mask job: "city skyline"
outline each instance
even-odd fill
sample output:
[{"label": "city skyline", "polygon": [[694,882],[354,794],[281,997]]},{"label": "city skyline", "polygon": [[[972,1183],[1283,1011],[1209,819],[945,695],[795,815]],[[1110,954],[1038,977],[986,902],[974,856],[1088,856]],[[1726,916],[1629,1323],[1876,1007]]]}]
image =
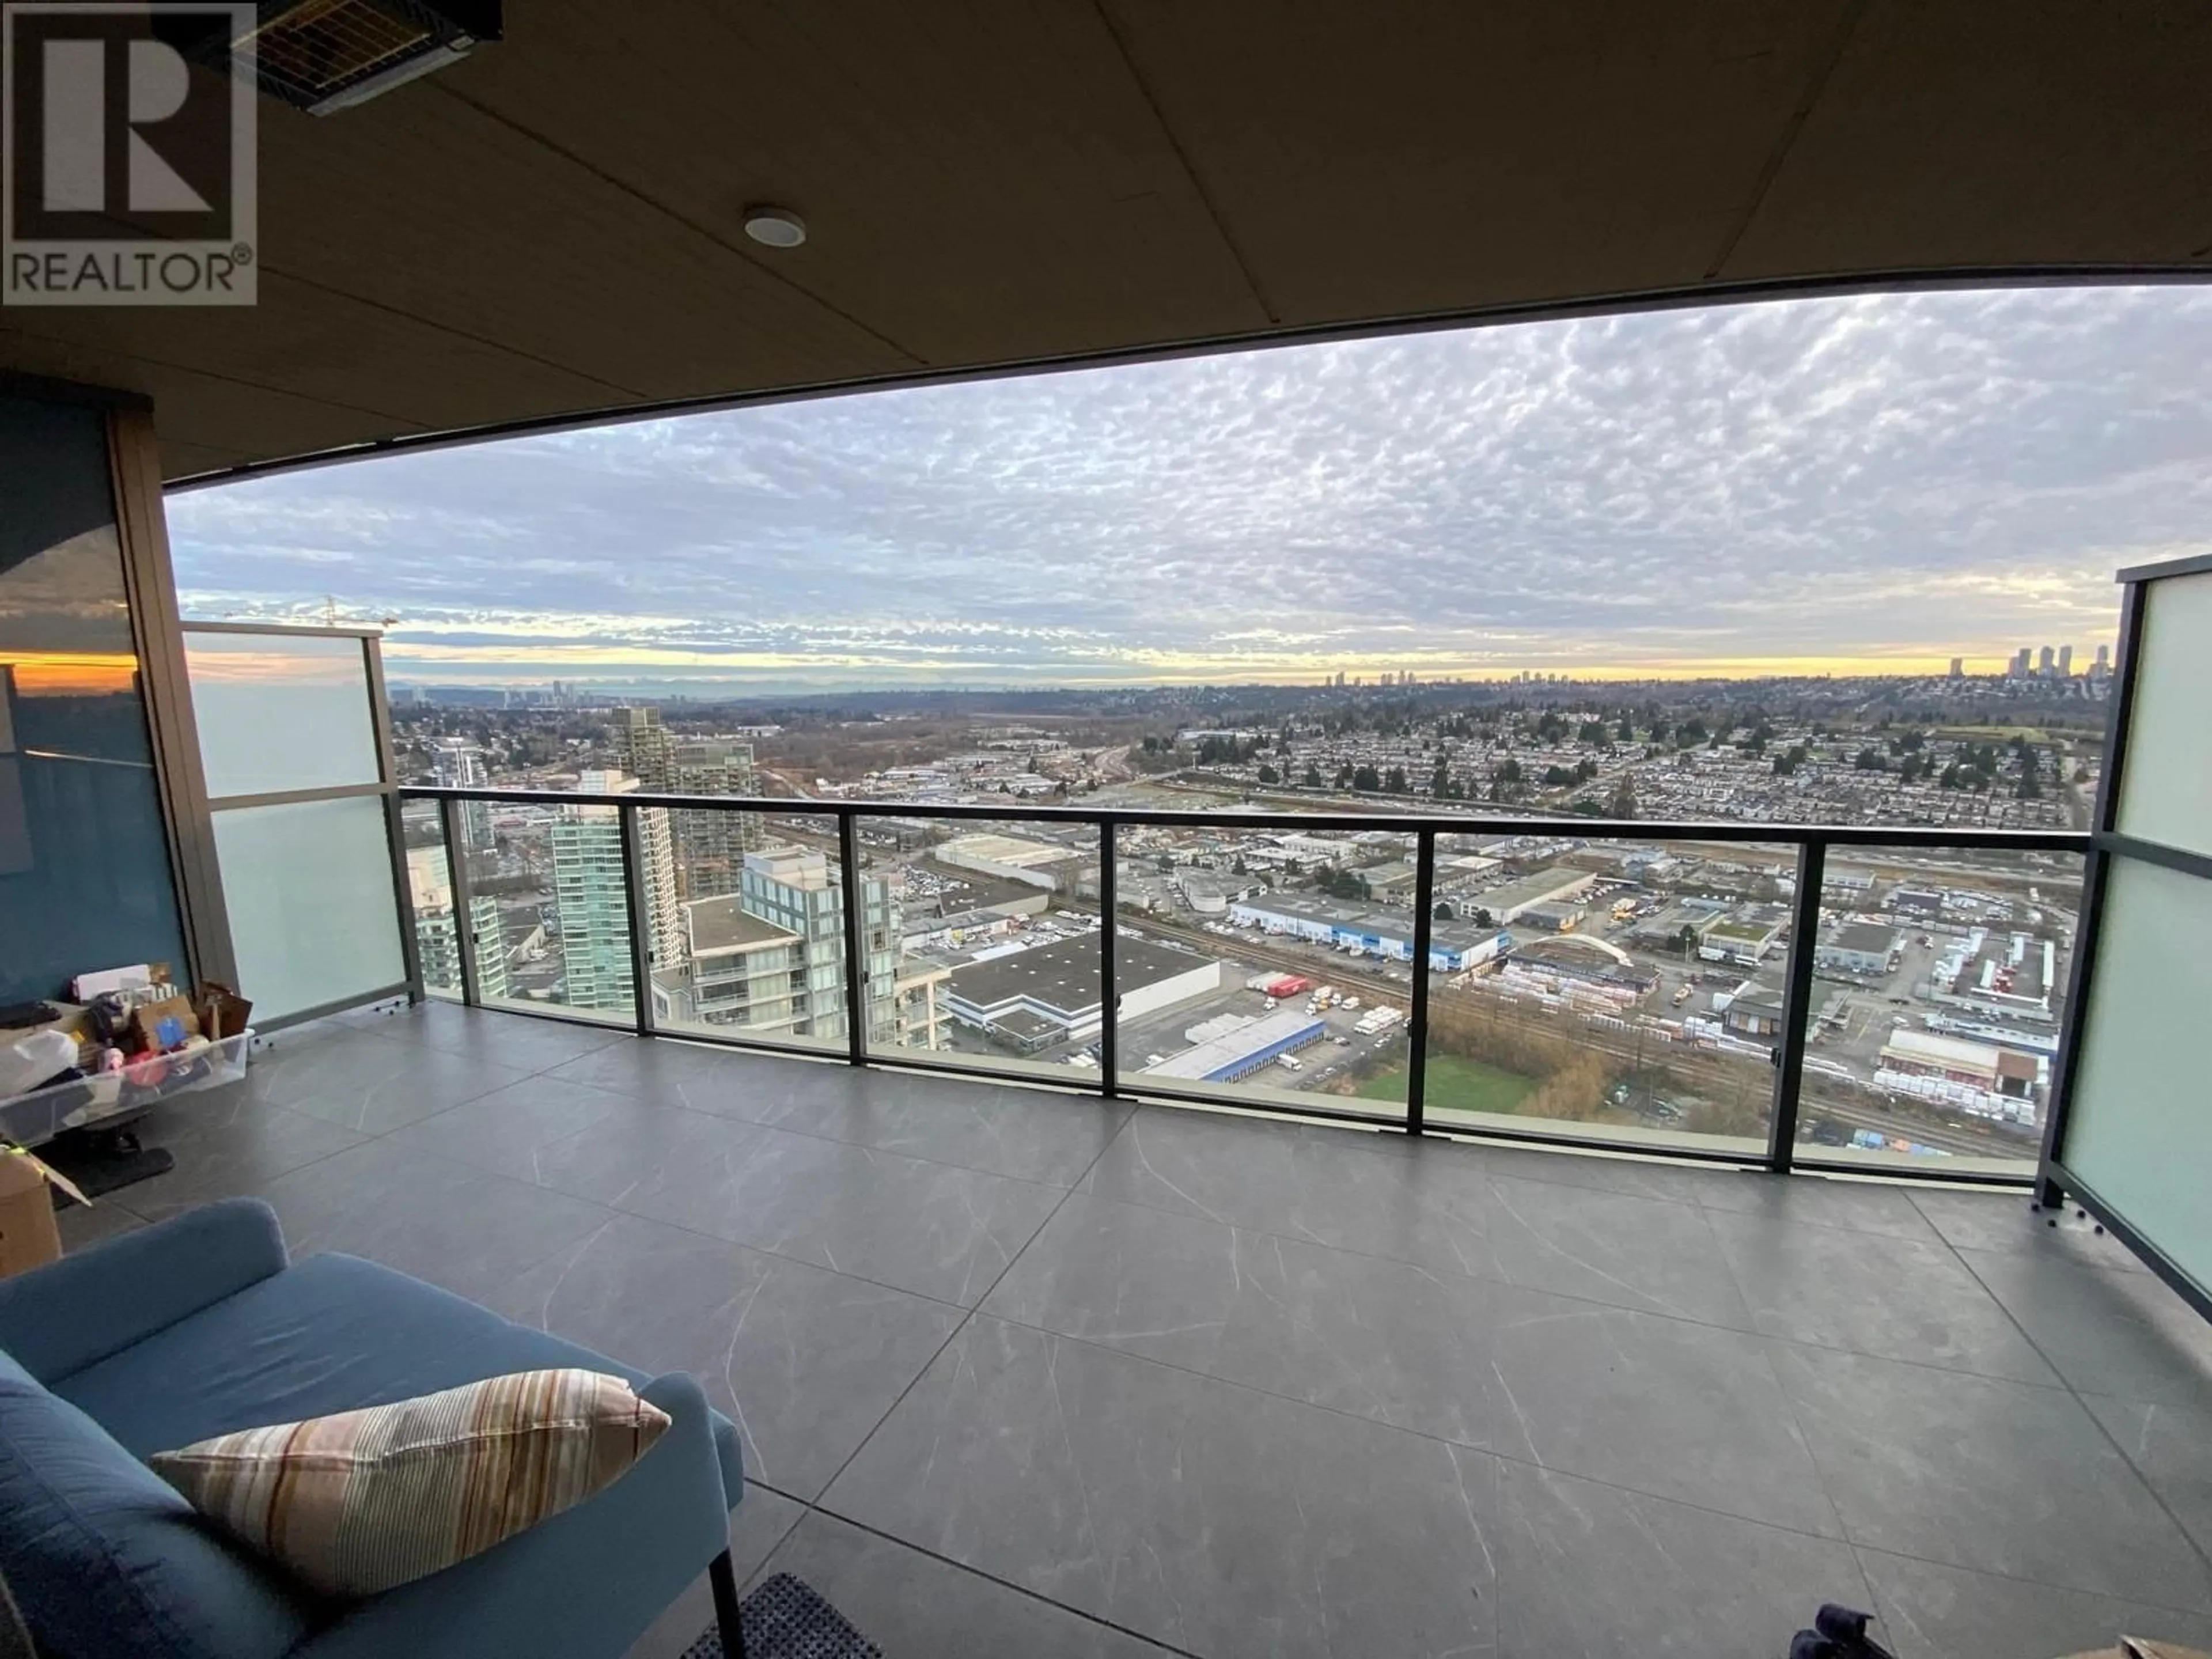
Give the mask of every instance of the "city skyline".
[{"label": "city skyline", "polygon": [[2084,662],[2114,634],[2113,569],[2204,549],[2212,403],[2188,369],[2212,347],[2212,297],[2187,289],[2063,289],[1801,301],[1340,343],[766,406],[356,464],[177,496],[171,504],[177,570],[190,613],[295,618],[394,617],[385,653],[396,682],[690,685],[730,694],[884,687],[1316,682],[1339,671],[1486,678],[1530,672],[1589,680],[1865,673],[2001,673],[2022,640],[2072,642]]}]

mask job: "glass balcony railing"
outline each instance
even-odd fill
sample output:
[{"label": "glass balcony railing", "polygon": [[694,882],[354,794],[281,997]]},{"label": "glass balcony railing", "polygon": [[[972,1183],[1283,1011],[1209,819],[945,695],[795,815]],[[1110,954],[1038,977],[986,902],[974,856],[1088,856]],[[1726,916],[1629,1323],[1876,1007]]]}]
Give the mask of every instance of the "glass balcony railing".
[{"label": "glass balcony railing", "polygon": [[779,801],[720,796],[414,788],[402,790],[407,878],[424,990],[479,1004],[623,1024],[670,1035],[1383,1127],[1741,1163],[1997,1180],[2032,1174],[2049,1095],[2087,837],[2069,832],[1033,808]]},{"label": "glass balcony railing", "polygon": [[[1401,1121],[1405,1117],[1417,836],[1382,825],[1331,836],[1300,836],[1293,822],[1279,830],[1137,822],[1119,825],[1116,836],[1117,971],[1123,979],[1116,1054],[1121,1088],[1307,1115]],[[1212,994],[1198,1004],[1176,997],[1178,956],[1205,962]],[[1121,964],[1133,959],[1145,969],[1133,981]]]},{"label": "glass balcony railing", "polygon": [[848,1037],[842,918],[843,885],[838,821],[832,813],[634,808],[635,863],[650,945],[650,1028],[672,1034],[734,1040],[811,1052],[844,1053]]},{"label": "glass balcony railing", "polygon": [[1789,842],[1600,838],[1524,833],[1438,836],[1424,1075],[1425,1115],[1430,1127],[1576,1139],[1756,1158],[1769,1146],[1800,854]]},{"label": "glass balcony railing", "polygon": [[1831,854],[1821,896],[1823,927],[1805,1010],[1806,1051],[1797,1122],[1798,1157],[1857,1165],[1977,1170],[2027,1177],[2035,1169],[2053,1086],[2058,1038],[2082,896],[2084,860],[2081,854],[2001,848],[1936,848],[1869,845]]},{"label": "glass balcony railing", "polygon": [[951,822],[901,815],[854,814],[862,921],[856,930],[866,1013],[864,1051],[872,1058],[1053,1079],[1099,1076],[1105,1023],[1098,892],[1101,831],[1095,823],[975,818]]}]

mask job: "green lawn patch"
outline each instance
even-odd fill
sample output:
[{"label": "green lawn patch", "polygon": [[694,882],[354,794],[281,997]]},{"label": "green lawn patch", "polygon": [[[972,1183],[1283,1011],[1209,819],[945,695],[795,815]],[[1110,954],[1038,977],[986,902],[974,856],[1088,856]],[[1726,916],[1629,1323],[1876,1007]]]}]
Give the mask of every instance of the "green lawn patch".
[{"label": "green lawn patch", "polygon": [[[1427,1109],[1511,1115],[1536,1085],[1533,1079],[1461,1056],[1430,1054],[1425,1064],[1425,1103]],[[1405,1070],[1401,1066],[1364,1078],[1356,1091],[1360,1098],[1402,1102],[1405,1097]]]}]

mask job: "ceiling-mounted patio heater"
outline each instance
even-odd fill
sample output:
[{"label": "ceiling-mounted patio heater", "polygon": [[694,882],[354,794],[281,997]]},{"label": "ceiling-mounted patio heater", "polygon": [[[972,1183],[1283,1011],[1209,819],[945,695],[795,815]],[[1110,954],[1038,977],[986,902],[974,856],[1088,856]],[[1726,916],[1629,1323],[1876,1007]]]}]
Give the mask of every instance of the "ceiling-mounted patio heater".
[{"label": "ceiling-mounted patio heater", "polygon": [[198,18],[191,20],[191,37],[172,40],[190,58],[252,75],[263,93],[313,114],[325,115],[359,104],[460,60],[477,46],[501,36],[501,0],[261,0],[253,24],[243,32],[219,29],[209,33]]}]

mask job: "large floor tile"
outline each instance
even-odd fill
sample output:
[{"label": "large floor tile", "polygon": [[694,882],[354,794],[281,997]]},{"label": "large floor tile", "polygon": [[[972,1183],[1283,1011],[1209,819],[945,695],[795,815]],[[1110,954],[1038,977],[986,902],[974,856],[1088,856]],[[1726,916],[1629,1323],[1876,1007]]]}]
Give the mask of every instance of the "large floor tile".
[{"label": "large floor tile", "polygon": [[389,1138],[392,1145],[421,1155],[447,1159],[523,1180],[537,1181],[539,1155],[544,1147],[611,1119],[633,1118],[650,1110],[630,1097],[547,1076],[533,1076],[397,1130]]},{"label": "large floor tile", "polygon": [[116,1195],[127,1207],[149,1219],[157,1219],[220,1198],[258,1194],[270,1180],[364,1141],[361,1133],[308,1115],[260,1103],[242,1086],[184,1096],[156,1106],[136,1126],[144,1145],[169,1150],[175,1160],[172,1170],[124,1189]]},{"label": "large floor tile", "polygon": [[1803,1532],[1837,1535],[1839,1526],[1796,1419],[1768,1361],[1765,1342],[1752,1334],[1532,1292],[1500,1294],[1488,1331],[1489,1364],[1503,1409],[1493,1416],[1493,1448],[1542,1467]]},{"label": "large floor tile", "polygon": [[1498,1653],[1518,1659],[1650,1659],[1778,1655],[1822,1601],[1865,1607],[1866,1583],[1849,1545],[1719,1515],[1516,1463],[1505,1463],[1498,1474],[1500,1523],[1492,1542],[1498,1557]]},{"label": "large floor tile", "polygon": [[275,1208],[295,1255],[331,1249],[362,1255],[480,1301],[495,1296],[527,1268],[608,1221],[608,1212],[596,1205],[458,1164],[408,1155],[381,1142],[369,1142],[278,1177],[261,1194]]},{"label": "large floor tile", "polygon": [[1516,1285],[1740,1329],[1751,1328],[1751,1319],[1702,1210],[1692,1205],[1569,1186],[1498,1176],[1491,1182],[1496,1207],[1487,1233],[1499,1272]]},{"label": "large floor tile", "polygon": [[1533,1146],[1491,1144],[1480,1154],[1494,1174],[1516,1179],[1572,1186],[1665,1201],[1695,1203],[1751,1179],[1753,1173],[1735,1165],[1659,1162],[1647,1158]]},{"label": "large floor tile", "polygon": [[986,1312],[1307,1401],[1476,1446],[1487,1445],[1497,1400],[1489,1366],[1489,1296],[1500,1288],[1480,1280],[1079,1194],[1073,1194],[983,1305]]},{"label": "large floor tile", "polygon": [[945,1301],[970,1305],[981,1297],[1066,1194],[1061,1189],[690,1112],[644,1112],[599,1125],[542,1150],[536,1164],[544,1182],[641,1215]]},{"label": "large floor tile", "polygon": [[1485,1651],[1492,1642],[1495,1461],[1485,1455],[977,1315],[916,1384],[824,1497],[823,1508],[1112,1623],[1212,1659],[1319,1659],[1333,1654],[1439,1655]]},{"label": "large floor tile", "polygon": [[528,1069],[349,1030],[326,1040],[303,1040],[286,1048],[281,1033],[276,1047],[254,1059],[244,1086],[254,1098],[368,1134],[380,1134],[511,1085],[529,1074]]},{"label": "large floor tile", "polygon": [[1695,1201],[1709,1210],[1766,1218],[1796,1225],[1819,1226],[1932,1243],[1941,1242],[1941,1236],[1914,1204],[1909,1193],[1899,1185],[1803,1175],[1778,1176],[1765,1171],[1745,1170],[1731,1179],[1705,1182],[1694,1192]]},{"label": "large floor tile", "polygon": [[549,1076],[629,1094],[653,1103],[751,1121],[774,1115],[792,1076],[811,1069],[803,1064],[672,1039],[633,1037],[599,1046],[549,1068]]},{"label": "large floor tile", "polygon": [[1139,1110],[1103,1154],[1082,1188],[1103,1197],[1474,1276],[1498,1276],[1486,1233],[1495,1203],[1480,1151],[1449,1145],[1416,1147],[1393,1139],[1152,1107]]},{"label": "large floor tile", "polygon": [[1863,1547],[2155,1605],[2212,1609],[2212,1573],[2079,1401],[2065,1390],[1937,1370],[1869,1358],[1777,1345],[1774,1358],[1852,1541]]},{"label": "large floor tile", "polygon": [[[620,1208],[628,1199],[668,1186],[694,1188],[708,1184],[714,1173],[735,1170],[769,1133],[759,1126],[681,1109],[659,1108],[627,1096],[637,1109],[618,1119],[605,1119],[539,1147],[528,1177],[535,1183]],[[560,1081],[558,1073],[547,1073],[544,1081]]]},{"label": "large floor tile", "polygon": [[768,1061],[787,1082],[767,1092],[775,1101],[753,1119],[775,1127],[1046,1184],[1069,1187],[1083,1176],[1131,1114],[1128,1105],[1045,1091],[872,1069]]},{"label": "large floor tile", "polygon": [[1910,1188],[1912,1203],[1948,1243],[1960,1249],[2010,1253],[2078,1262],[2124,1271],[2148,1272],[2139,1259],[2095,1223],[2069,1206],[2057,1215],[2037,1208],[2026,1191],[1988,1192],[1966,1188]]},{"label": "large floor tile", "polygon": [[2212,1553],[2212,1412],[2197,1407],[2154,1404],[2086,1394],[2083,1401],[2111,1434],[2121,1450],[2202,1548]]},{"label": "large floor tile", "polygon": [[950,1306],[624,1214],[539,1262],[493,1302],[500,1311],[653,1371],[684,1370],[700,1376],[714,1404],[732,1416],[744,1436],[749,1477],[805,1501],[815,1498],[950,1336],[962,1316]]},{"label": "large floor tile", "polygon": [[2212,1327],[2162,1283],[2149,1274],[2088,1267],[2057,1255],[1964,1250],[1962,1259],[2067,1382],[2079,1389],[2151,1402],[2212,1407]]},{"label": "large floor tile", "polygon": [[1244,1289],[1239,1239],[1273,1245],[1273,1236],[1249,1233],[1194,1217],[1177,1216],[1077,1193],[1070,1195],[981,1306],[986,1313],[1197,1370],[1208,1371]]},{"label": "large floor tile", "polygon": [[2212,1618],[2120,1601],[2090,1594],[1863,1550],[1859,1558],[1873,1589],[1877,1634],[1902,1659],[2019,1659],[2111,1650],[2123,1633],[2212,1650]]},{"label": "large floor tile", "polygon": [[530,1072],[540,1072],[611,1043],[635,1041],[627,1025],[605,1025],[488,1008],[464,1008],[458,1003],[434,1000],[408,1006],[359,1009],[339,1017],[357,1031],[459,1054],[470,1054]]},{"label": "large floor tile", "polygon": [[[761,1568],[805,1514],[805,1505],[766,1488],[751,1486],[731,1519],[729,1537],[733,1571],[741,1585]],[[715,1619],[710,1582],[703,1572],[634,1644],[625,1659],[679,1659],[706,1631],[714,1626]]]},{"label": "large floor tile", "polygon": [[1947,1245],[1812,1225],[1766,1215],[1714,1212],[1709,1220],[1759,1331],[1791,1340],[1990,1376],[2051,1384],[2058,1379],[2011,1319]]},{"label": "large floor tile", "polygon": [[761,1571],[763,1575],[788,1571],[815,1588],[863,1632],[898,1659],[978,1659],[984,1655],[1008,1659],[1159,1659],[1170,1650],[817,1510],[805,1517]]}]

